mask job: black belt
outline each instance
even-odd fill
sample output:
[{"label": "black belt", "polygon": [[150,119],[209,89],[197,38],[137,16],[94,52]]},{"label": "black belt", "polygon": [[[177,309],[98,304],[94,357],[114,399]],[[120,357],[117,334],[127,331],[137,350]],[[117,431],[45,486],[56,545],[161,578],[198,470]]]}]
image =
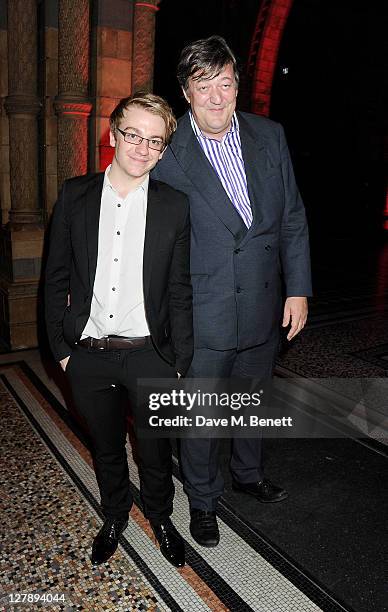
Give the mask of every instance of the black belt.
[{"label": "black belt", "polygon": [[98,339],[92,337],[88,337],[79,341],[78,345],[94,350],[108,351],[111,350],[127,349],[146,346],[151,344],[151,336],[139,337],[130,337],[108,336]]}]

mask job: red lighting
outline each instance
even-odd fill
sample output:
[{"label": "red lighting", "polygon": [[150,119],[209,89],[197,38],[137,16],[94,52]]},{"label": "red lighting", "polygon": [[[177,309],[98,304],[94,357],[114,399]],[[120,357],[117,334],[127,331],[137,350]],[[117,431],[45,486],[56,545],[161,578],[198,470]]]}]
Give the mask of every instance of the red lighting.
[{"label": "red lighting", "polygon": [[144,2],[137,2],[136,5],[136,7],[140,7],[139,6],[150,8],[150,9],[155,11],[155,12],[159,10],[159,8],[155,5],[150,3]]},{"label": "red lighting", "polygon": [[107,167],[111,164],[113,156],[114,150],[111,146],[101,145],[99,147],[99,170],[100,172],[104,172]]},{"label": "red lighting", "polygon": [[388,231],[388,185],[387,187],[386,194],[385,209],[383,215],[383,220],[384,218],[383,225],[383,229],[386,231]]},{"label": "red lighting", "polygon": [[62,115],[69,115],[73,117],[84,117],[88,118],[90,113],[89,112],[73,111],[64,111],[63,110]]},{"label": "red lighting", "polygon": [[255,47],[255,41],[259,42],[259,46],[256,54],[256,60],[253,77],[253,81],[251,109],[254,113],[269,116],[271,93],[273,77],[276,64],[279,47],[283,32],[292,4],[292,0],[273,0],[271,3],[264,2],[258,14],[255,30],[251,46],[251,55]]}]

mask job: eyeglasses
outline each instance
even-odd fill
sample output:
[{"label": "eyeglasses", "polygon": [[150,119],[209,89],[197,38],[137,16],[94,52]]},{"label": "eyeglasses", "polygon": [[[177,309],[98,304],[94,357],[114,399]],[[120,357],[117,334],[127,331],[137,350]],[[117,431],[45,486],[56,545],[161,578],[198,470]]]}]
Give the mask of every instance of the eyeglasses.
[{"label": "eyeglasses", "polygon": [[126,132],[118,128],[116,128],[122,135],[125,141],[125,142],[136,145],[142,144],[143,140],[147,141],[149,148],[154,150],[161,151],[165,148],[166,145],[164,141],[158,138],[149,139],[141,136],[137,134],[133,133]]}]

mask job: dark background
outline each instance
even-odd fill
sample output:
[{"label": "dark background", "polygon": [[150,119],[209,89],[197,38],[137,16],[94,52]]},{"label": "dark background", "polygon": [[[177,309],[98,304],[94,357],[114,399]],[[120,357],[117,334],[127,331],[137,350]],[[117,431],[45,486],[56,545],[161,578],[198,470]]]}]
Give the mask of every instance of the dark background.
[{"label": "dark background", "polygon": [[[306,205],[312,237],[332,236],[338,239],[363,239],[377,241],[384,239],[382,228],[386,186],[384,156],[387,122],[386,74],[388,50],[386,45],[387,3],[376,0],[295,0],[283,34],[273,85],[270,117],[284,125],[292,155],[298,182]],[[242,110],[249,110],[249,101],[244,90],[251,84],[244,82],[248,52],[260,4],[259,0],[201,0],[191,3],[180,0],[162,0],[156,19],[155,78],[154,91],[168,99],[179,117],[187,109],[174,75],[182,46],[194,40],[216,34],[224,36],[238,57],[244,91],[237,106]],[[288,74],[283,74],[283,68],[288,68]]]}]

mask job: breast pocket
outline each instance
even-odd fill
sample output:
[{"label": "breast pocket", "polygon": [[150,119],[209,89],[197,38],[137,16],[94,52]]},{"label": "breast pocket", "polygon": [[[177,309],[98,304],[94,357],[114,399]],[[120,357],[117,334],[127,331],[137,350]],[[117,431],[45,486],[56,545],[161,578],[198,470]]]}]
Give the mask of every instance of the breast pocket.
[{"label": "breast pocket", "polygon": [[208,285],[208,281],[209,277],[208,274],[191,274],[191,279],[193,291],[193,293],[208,293],[209,289]]}]

